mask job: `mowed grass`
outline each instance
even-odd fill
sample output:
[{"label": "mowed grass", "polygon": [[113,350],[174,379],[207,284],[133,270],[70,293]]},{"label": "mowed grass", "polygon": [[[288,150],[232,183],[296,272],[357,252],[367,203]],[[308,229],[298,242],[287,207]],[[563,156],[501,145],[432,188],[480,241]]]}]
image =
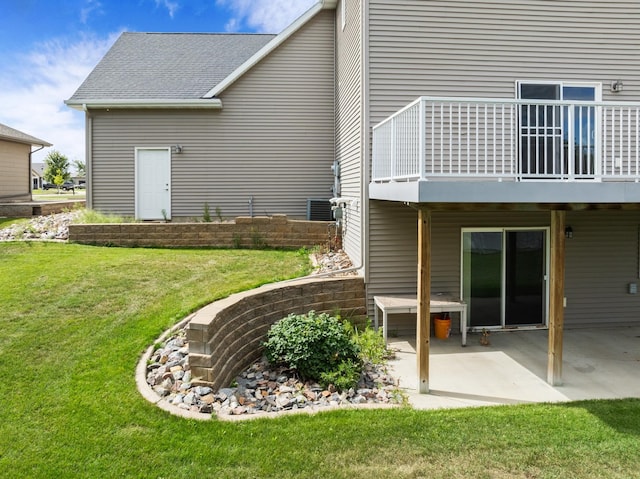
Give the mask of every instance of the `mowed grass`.
[{"label": "mowed grass", "polygon": [[29,220],[25,218],[14,218],[0,217],[0,229],[7,228],[15,224],[24,224],[28,223]]},{"label": "mowed grass", "polygon": [[55,189],[43,190],[37,189],[32,191],[32,197],[34,201],[51,201],[74,200],[84,200],[86,197],[86,189],[76,189],[75,193],[72,191],[68,191],[60,190],[60,192]]},{"label": "mowed grass", "polygon": [[309,477],[350,478],[458,478],[567,478],[640,477],[640,400],[582,402],[564,405],[533,405],[442,411],[415,411],[410,409],[337,411],[310,416],[298,415],[236,423],[185,420],[163,412],[140,397],[134,385],[134,369],[141,353],[163,330],[205,303],[245,288],[306,273],[308,260],[300,253],[275,251],[126,249],[38,243],[3,243],[0,252],[0,477],[270,478]]}]

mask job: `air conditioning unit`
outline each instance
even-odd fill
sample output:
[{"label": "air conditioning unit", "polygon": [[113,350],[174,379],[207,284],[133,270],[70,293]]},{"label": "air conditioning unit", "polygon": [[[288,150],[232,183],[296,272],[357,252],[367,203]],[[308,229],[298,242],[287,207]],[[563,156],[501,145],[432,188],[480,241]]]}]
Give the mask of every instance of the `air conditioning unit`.
[{"label": "air conditioning unit", "polygon": [[331,202],[327,199],[313,199],[309,198],[311,199],[307,199],[307,220],[316,221],[332,221],[334,220],[331,207]]}]

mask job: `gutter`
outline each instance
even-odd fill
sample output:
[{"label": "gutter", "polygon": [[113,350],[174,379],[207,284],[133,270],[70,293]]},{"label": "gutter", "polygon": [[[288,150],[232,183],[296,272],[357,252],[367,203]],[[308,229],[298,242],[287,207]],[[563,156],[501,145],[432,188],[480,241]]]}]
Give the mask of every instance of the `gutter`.
[{"label": "gutter", "polygon": [[222,101],[219,99],[105,99],[83,100],[65,100],[65,104],[74,109],[85,112],[89,109],[126,109],[130,108],[153,109],[222,109]]}]

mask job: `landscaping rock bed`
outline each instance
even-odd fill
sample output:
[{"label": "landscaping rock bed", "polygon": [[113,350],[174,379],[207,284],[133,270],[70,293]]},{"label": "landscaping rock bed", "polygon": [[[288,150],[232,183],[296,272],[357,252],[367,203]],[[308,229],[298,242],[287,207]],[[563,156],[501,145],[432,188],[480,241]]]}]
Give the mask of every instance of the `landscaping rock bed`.
[{"label": "landscaping rock bed", "polygon": [[313,275],[331,273],[339,271],[348,270],[344,275],[358,275],[357,271],[351,270],[353,265],[348,255],[342,250],[336,250],[323,253],[313,253],[311,256],[311,260],[314,267]]},{"label": "landscaping rock bed", "polygon": [[69,224],[75,220],[80,215],[81,211],[67,212],[44,216],[38,216],[31,219],[27,222],[22,222],[0,230],[0,241],[42,240],[53,241],[67,241],[69,232]]},{"label": "landscaping rock bed", "polygon": [[191,374],[188,361],[188,345],[185,339],[185,330],[179,330],[156,349],[147,364],[147,383],[163,401],[180,409],[199,413],[225,415],[247,415],[321,408],[331,406],[371,404],[402,404],[404,399],[396,380],[388,374],[384,366],[365,365],[363,373],[357,387],[341,393],[331,387],[324,389],[318,383],[300,381],[294,371],[272,366],[263,358],[239,375],[232,386],[215,391],[205,385],[197,385]]}]

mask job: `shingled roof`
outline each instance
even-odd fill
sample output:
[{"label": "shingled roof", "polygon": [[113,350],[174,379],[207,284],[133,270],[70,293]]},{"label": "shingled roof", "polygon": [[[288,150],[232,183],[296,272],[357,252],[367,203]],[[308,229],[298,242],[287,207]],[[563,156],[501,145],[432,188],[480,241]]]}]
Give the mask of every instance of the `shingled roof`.
[{"label": "shingled roof", "polygon": [[52,146],[51,144],[45,141],[0,123],[0,140],[7,140],[15,142],[20,143],[31,145],[44,146]]},{"label": "shingled roof", "polygon": [[205,34],[183,33],[123,33],[71,98],[71,103],[87,100],[170,99],[192,100],[201,98],[271,40],[276,35],[258,34]]}]

